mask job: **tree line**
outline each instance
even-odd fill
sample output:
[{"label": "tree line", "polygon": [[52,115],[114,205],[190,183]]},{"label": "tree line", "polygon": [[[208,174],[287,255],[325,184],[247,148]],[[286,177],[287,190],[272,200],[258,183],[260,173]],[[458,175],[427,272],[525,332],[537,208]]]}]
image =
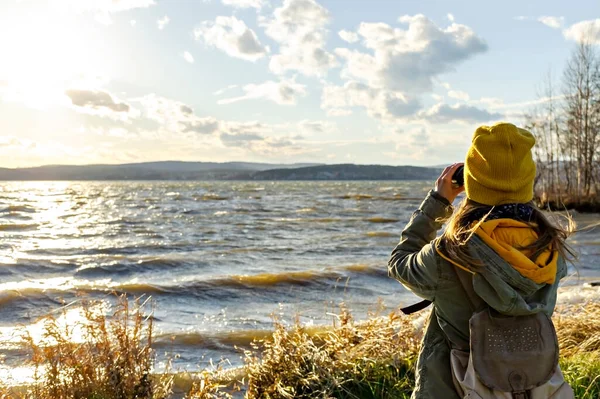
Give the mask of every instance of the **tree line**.
[{"label": "tree line", "polygon": [[537,144],[533,149],[538,168],[535,184],[536,195],[540,204],[556,208],[575,207],[585,204],[600,205],[600,58],[597,47],[589,35],[590,39],[581,40],[571,54],[563,70],[560,83],[556,84],[550,72],[545,78],[539,95],[538,104],[525,115],[527,128],[536,136]]}]

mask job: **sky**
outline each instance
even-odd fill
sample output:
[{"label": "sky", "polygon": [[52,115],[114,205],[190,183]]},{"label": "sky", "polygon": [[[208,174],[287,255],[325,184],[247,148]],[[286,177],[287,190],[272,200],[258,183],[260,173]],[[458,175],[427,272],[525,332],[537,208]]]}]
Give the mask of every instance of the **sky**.
[{"label": "sky", "polygon": [[544,100],[539,89],[547,75],[559,85],[562,69],[582,36],[600,45],[600,2],[596,0],[508,0],[501,2],[473,0],[0,0],[0,167],[25,167],[52,164],[126,163],[171,160],[224,162],[237,161],[280,163],[311,162],[404,165],[442,165],[462,160],[476,126],[503,121],[523,124],[522,114]]}]

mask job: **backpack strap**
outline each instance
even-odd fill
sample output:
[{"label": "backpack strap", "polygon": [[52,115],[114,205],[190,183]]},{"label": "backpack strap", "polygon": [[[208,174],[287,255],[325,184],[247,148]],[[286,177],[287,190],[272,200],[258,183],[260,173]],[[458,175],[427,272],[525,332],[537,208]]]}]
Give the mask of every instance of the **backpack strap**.
[{"label": "backpack strap", "polygon": [[473,284],[473,278],[474,274],[463,270],[459,270],[458,268],[454,268],[456,274],[461,285],[465,291],[467,295],[471,304],[471,309],[473,313],[483,310],[488,307],[487,303],[477,295],[474,289]]},{"label": "backpack strap", "polygon": [[[460,265],[447,257],[441,249],[439,241],[435,246],[436,252],[445,260],[455,266],[454,269],[462,286],[470,300],[473,313],[485,309],[487,305],[475,292],[472,283],[472,277],[475,273],[465,267]],[[400,309],[404,314],[409,315],[421,311],[433,303],[427,299],[422,301]]]},{"label": "backpack strap", "polygon": [[409,315],[417,312],[422,310],[426,308],[430,305],[432,304],[432,302],[428,300],[424,300],[422,301],[414,304],[400,309],[405,315]]},{"label": "backpack strap", "polygon": [[441,243],[438,241],[435,247],[437,253],[445,260],[454,266],[454,270],[457,276],[471,303],[471,309],[473,313],[484,309],[488,306],[475,292],[473,286],[472,277],[476,274],[468,268],[459,264],[444,254]]}]

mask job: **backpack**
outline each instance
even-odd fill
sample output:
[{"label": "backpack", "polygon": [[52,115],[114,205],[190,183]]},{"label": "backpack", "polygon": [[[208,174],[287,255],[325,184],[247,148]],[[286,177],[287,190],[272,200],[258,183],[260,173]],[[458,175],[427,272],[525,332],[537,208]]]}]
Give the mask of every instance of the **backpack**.
[{"label": "backpack", "polygon": [[491,308],[475,293],[470,273],[462,270],[455,269],[461,283],[472,303],[473,314],[469,321],[470,337],[469,348],[451,348],[451,366],[455,387],[460,396],[465,399],[574,399],[574,392],[565,380],[558,364],[559,350],[555,328],[550,318],[542,312],[524,316],[509,316],[503,315]]}]

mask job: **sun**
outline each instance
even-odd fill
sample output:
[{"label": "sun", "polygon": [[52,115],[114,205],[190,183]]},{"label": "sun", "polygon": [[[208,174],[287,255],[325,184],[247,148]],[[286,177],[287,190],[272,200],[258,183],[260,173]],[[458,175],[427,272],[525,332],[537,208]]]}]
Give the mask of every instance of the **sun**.
[{"label": "sun", "polygon": [[75,86],[86,86],[106,73],[107,59],[106,55],[91,46],[86,35],[88,31],[77,15],[57,12],[49,13],[47,9],[36,13],[19,14],[3,20],[0,26],[0,48],[2,52],[2,62],[0,62],[0,89],[5,100],[23,102],[34,107],[44,108],[69,101],[64,95],[65,89]]}]

